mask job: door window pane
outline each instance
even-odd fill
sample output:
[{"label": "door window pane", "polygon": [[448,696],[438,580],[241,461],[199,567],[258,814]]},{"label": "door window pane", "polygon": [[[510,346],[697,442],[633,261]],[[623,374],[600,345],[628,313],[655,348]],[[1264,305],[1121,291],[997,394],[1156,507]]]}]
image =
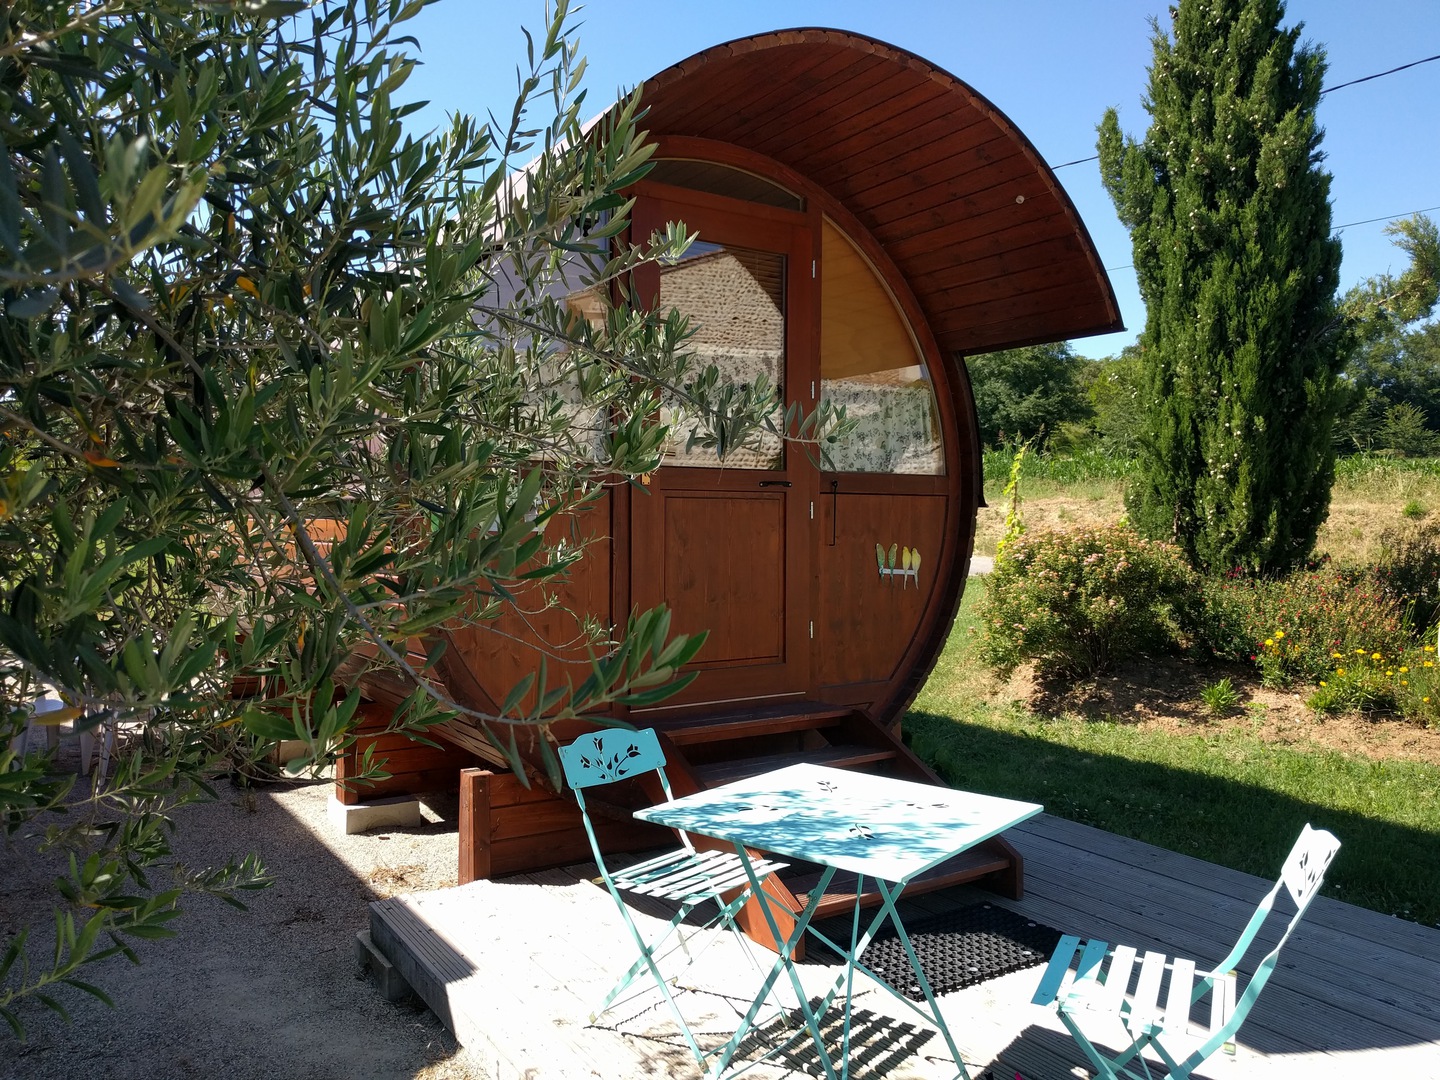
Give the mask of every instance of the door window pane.
[{"label": "door window pane", "polygon": [[827,449],[827,471],[941,475],[945,471],[942,438],[933,386],[907,324],[881,279],[855,246],[827,219],[822,230],[821,277],[821,400],[843,408],[855,428]]},{"label": "door window pane", "polygon": [[[685,347],[694,354],[697,371],[712,363],[719,371],[721,385],[751,385],[763,378],[774,387],[783,403],[785,371],[785,255],[730,246],[696,242],[679,263],[660,269],[660,303],[662,308],[677,310],[688,318],[696,332]],[[783,468],[783,444],[779,437],[767,431],[756,431],[740,446],[728,448],[722,462],[714,449],[690,443],[703,427],[678,398],[671,396],[662,404],[661,419],[671,426],[661,463],[665,465],[692,467],[768,469]],[[777,428],[783,415],[778,403],[773,415]]]}]

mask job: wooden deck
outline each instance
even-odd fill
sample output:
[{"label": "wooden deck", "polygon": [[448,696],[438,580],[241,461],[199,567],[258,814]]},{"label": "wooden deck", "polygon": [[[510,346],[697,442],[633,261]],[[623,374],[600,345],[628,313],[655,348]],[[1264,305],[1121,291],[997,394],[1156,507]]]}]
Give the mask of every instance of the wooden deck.
[{"label": "wooden deck", "polygon": [[[463,1043],[486,1059],[494,1079],[697,1077],[698,1071],[654,992],[588,1023],[588,1015],[630,959],[630,941],[606,892],[589,879],[594,867],[576,867],[373,903],[371,931],[378,945]],[[1236,1057],[1216,1055],[1199,1074],[1217,1080],[1267,1077],[1440,1079],[1440,932],[1320,897],[1285,948],[1275,975],[1242,1029]],[[964,886],[909,901],[911,917],[988,898],[1057,928],[1214,961],[1228,949],[1269,881],[1044,815],[1007,834],[1026,859],[1026,897],[1009,902]],[[1036,967],[945,996],[941,1005],[973,1076],[1051,1080],[1081,1076],[1082,1057],[1051,1012],[1028,1004],[1041,969]],[[864,1046],[852,1056],[852,1076],[907,1080],[951,1076],[939,1037],[892,999],[871,989],[856,997],[856,1017]],[[681,980],[680,1005],[697,1031],[716,1041],[734,1029],[734,1010],[759,983],[732,939],[722,933]],[[801,1040],[793,1057],[755,1067],[747,1077],[821,1075],[812,1050]],[[806,992],[819,994],[835,968],[806,963]]]}]

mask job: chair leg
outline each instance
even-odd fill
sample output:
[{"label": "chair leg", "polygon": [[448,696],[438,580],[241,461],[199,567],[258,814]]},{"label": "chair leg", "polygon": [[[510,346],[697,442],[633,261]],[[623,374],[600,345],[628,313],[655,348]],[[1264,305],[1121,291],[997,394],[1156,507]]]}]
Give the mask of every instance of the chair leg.
[{"label": "chair leg", "polygon": [[[1095,1068],[1097,1080],[1155,1080],[1150,1072],[1148,1064],[1142,1056],[1142,1050],[1153,1041],[1150,1036],[1143,1036],[1135,1040],[1123,1053],[1112,1059],[1104,1058],[1082,1030],[1069,1011],[1062,1006],[1059,1010],[1059,1016],[1076,1042]],[[1133,1060],[1138,1061],[1143,1073],[1135,1071],[1127,1064]],[[1186,1074],[1172,1074],[1171,1080],[1185,1080]]]},{"label": "chair leg", "polygon": [[[589,1017],[592,1023],[609,1008],[614,999],[643,969],[648,968],[670,1011],[675,1022],[683,1034],[701,1070],[705,1071],[707,1054],[701,1049],[693,1033],[685,1020],[653,955],[652,946],[646,943],[635,924],[621,896],[606,876],[606,883],[641,955],[619,986],[612,990],[601,1009]],[[672,929],[683,918],[683,914],[671,922]]]},{"label": "chair leg", "polygon": [[[599,1016],[604,1014],[612,1004],[649,965],[648,961],[653,961],[656,965],[670,953],[658,953],[659,946],[674,932],[693,909],[694,905],[682,905],[681,909],[664,930],[648,945],[641,944],[642,954],[621,977],[606,996],[601,1006],[591,1017],[592,1022]],[[638,931],[632,926],[632,934],[639,938]],[[684,938],[681,934],[681,946],[684,942]]]}]

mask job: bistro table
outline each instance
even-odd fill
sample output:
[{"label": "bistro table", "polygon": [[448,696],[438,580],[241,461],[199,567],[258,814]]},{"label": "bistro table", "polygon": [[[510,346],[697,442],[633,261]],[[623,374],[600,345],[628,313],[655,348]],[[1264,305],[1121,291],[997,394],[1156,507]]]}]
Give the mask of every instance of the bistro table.
[{"label": "bistro table", "polygon": [[[969,1076],[894,904],[908,882],[926,871],[1042,811],[1041,805],[948,789],[932,785],[809,764],[797,764],[635,812],[636,818],[735,844],[778,947],[778,957],[732,1039],[718,1055],[712,1073],[722,1075],[782,971],[788,974],[828,1078],[837,1078],[817,1022],[843,984],[846,993],[840,1075],[848,1078],[853,979],[857,967],[940,1030],[962,1079]],[[824,870],[787,938],[781,934],[771,898],[758,882],[750,860],[750,850],[767,852],[819,865]],[[888,918],[905,950],[928,1009],[924,1011],[860,963],[859,957]],[[845,969],[817,1008],[810,1005],[794,966],[794,951],[808,930],[844,959]],[[809,925],[837,871],[856,873],[856,902],[849,945],[831,941]],[[880,908],[862,931],[860,901],[867,877],[873,880],[881,898]]]}]

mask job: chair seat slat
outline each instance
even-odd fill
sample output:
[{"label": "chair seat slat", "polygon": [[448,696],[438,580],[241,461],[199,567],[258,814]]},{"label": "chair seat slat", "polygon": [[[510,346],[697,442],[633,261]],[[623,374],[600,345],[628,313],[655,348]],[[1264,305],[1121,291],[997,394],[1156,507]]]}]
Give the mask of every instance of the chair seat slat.
[{"label": "chair seat slat", "polygon": [[1181,1034],[1186,1032],[1188,1025],[1195,969],[1194,961],[1183,958],[1177,958],[1173,961],[1166,1003],[1164,1026],[1166,1030]]},{"label": "chair seat slat", "polygon": [[[748,887],[749,879],[738,853],[718,851],[690,852],[682,850],[678,854],[684,856],[684,860],[656,859],[642,865],[651,867],[650,872],[638,875],[631,870],[616,876],[617,887],[625,891],[675,900],[706,898],[714,894]],[[754,861],[753,868],[757,878],[776,872],[789,864],[761,859]]]},{"label": "chair seat slat", "polygon": [[1160,1012],[1158,1005],[1159,994],[1168,958],[1162,953],[1147,951],[1144,956],[1128,1020],[1128,1028],[1136,1036],[1159,1021]]},{"label": "chair seat slat", "polygon": [[1081,939],[1075,935],[1063,935],[1057,944],[1032,1000],[1033,1005],[1050,1005],[1058,995],[1063,980],[1069,970],[1070,963],[1079,947]]},{"label": "chair seat slat", "polygon": [[1232,973],[1215,972],[1211,996],[1210,1030],[1213,1034],[1226,1024],[1234,1011],[1235,999],[1235,979]]},{"label": "chair seat slat", "polygon": [[1129,984],[1137,953],[1134,947],[1122,945],[1113,950],[1108,967],[1105,971],[1103,986],[1092,983],[1087,992],[1088,1003],[1090,1007],[1118,1014],[1122,1006]]},{"label": "chair seat slat", "polygon": [[613,875],[617,882],[625,880],[640,879],[664,868],[685,862],[692,858],[695,853],[683,848],[678,848],[634,865],[617,869]]},{"label": "chair seat slat", "polygon": [[622,878],[617,875],[617,884],[623,889],[644,894],[677,888],[686,881],[703,881],[708,878],[711,867],[723,865],[726,853],[715,851],[691,853],[689,858],[671,865],[657,867],[654,872],[639,876]]}]

